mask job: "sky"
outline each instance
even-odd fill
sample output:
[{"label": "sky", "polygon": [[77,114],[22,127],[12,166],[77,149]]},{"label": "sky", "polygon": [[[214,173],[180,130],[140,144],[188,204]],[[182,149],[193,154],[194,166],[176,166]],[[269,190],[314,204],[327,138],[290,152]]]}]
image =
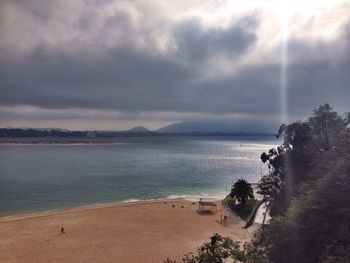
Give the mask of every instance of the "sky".
[{"label": "sky", "polygon": [[262,126],[275,132],[280,123],[304,119],[312,114],[312,110],[321,104],[328,103],[336,110],[342,113],[350,111],[350,0],[297,0],[293,1],[281,0],[179,0],[175,1],[153,0],[118,1],[110,0],[0,0],[0,127],[57,127],[78,130],[124,130],[140,124],[152,130],[179,121],[225,122],[233,124],[238,131],[257,130]]}]

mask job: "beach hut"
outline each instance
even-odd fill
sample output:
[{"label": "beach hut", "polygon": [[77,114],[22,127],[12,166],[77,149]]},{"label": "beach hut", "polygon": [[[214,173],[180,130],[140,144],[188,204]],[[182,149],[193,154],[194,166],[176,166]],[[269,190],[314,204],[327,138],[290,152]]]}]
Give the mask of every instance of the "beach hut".
[{"label": "beach hut", "polygon": [[201,201],[203,200],[199,201],[199,208],[198,208],[200,212],[209,212],[216,213],[217,211],[217,204],[213,202],[211,202]]}]

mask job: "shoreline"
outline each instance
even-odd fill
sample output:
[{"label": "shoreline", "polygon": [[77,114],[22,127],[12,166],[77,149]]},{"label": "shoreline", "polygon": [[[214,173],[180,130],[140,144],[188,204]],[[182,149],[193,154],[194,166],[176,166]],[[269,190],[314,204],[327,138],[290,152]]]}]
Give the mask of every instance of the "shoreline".
[{"label": "shoreline", "polygon": [[189,201],[183,198],[166,199],[168,198],[161,198],[159,199],[150,199],[130,201],[124,200],[126,201],[119,201],[103,203],[91,204],[66,208],[53,209],[34,212],[23,213],[19,213],[11,215],[0,216],[0,224],[4,222],[17,221],[24,220],[30,218],[34,218],[64,214],[86,211],[97,209],[110,208],[127,205],[137,205],[144,204],[161,203],[166,202],[170,200],[179,201]]},{"label": "shoreline", "polygon": [[68,143],[62,142],[27,142],[29,143],[21,142],[0,142],[0,146],[47,146],[54,145],[61,146],[82,145],[86,146],[91,145],[118,145],[130,143],[128,142],[83,142],[66,142]]},{"label": "shoreline", "polygon": [[198,202],[201,197],[206,200],[215,201],[221,201],[225,198],[220,196],[198,195],[171,195],[167,197],[158,198],[140,199],[134,199],[132,198],[119,201],[115,201],[99,203],[94,203],[83,205],[53,209],[44,210],[40,211],[35,211],[21,212],[8,215],[0,215],[0,223],[6,221],[15,221],[30,218],[60,214],[69,213],[73,213],[79,211],[83,211],[95,209],[113,207],[127,205],[134,205],[154,203],[160,203],[173,201],[194,202]]},{"label": "shoreline", "polygon": [[[226,197],[224,193],[218,193],[212,194],[186,194],[170,195],[166,197],[154,198],[141,199],[131,198],[123,200],[114,201],[98,203],[94,203],[78,205],[69,206],[60,208],[46,209],[35,211],[20,212],[16,212],[8,214],[0,215],[0,223],[4,221],[20,220],[22,219],[35,217],[42,216],[59,214],[67,212],[69,213],[71,212],[88,210],[96,208],[112,207],[127,204],[138,204],[157,203],[166,202],[174,200],[193,202],[198,202],[200,198],[209,201],[222,201]],[[250,182],[253,188],[256,196],[257,182]]]},{"label": "shoreline", "polygon": [[264,138],[269,140],[274,138],[274,134],[250,134],[216,133],[160,133],[162,134],[151,135],[133,134],[129,136],[96,137],[44,137],[0,137],[0,145],[58,145],[62,144],[63,145],[67,144],[76,145],[90,145],[117,144],[125,142],[129,142],[131,140],[153,139],[157,138],[160,139],[189,138],[224,138],[238,140],[244,140],[254,138]]}]

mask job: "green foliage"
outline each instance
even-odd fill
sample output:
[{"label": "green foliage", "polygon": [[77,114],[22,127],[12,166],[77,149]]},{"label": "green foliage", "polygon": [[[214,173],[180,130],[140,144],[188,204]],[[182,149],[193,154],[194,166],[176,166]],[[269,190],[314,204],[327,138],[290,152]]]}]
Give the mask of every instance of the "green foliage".
[{"label": "green foliage", "polygon": [[344,246],[345,245],[340,245],[336,246],[332,245],[331,246],[327,246],[324,252],[321,257],[320,262],[323,263],[349,263],[350,261],[350,245]]},{"label": "green foliage", "polygon": [[[223,237],[216,233],[210,238],[210,242],[205,243],[197,249],[196,253],[190,253],[186,255],[182,258],[181,262],[186,263],[219,263],[228,262],[259,263],[263,263],[268,262],[262,250],[256,250],[255,247],[248,243],[243,244],[245,245],[241,249],[240,242],[232,241],[232,239],[227,237]],[[168,258],[163,263],[175,263],[177,262]]]},{"label": "green foliage", "polygon": [[255,199],[248,199],[244,207],[242,208],[235,205],[233,206],[229,206],[239,217],[246,221],[248,219],[252,212],[254,208],[258,201]]},{"label": "green foliage", "polygon": [[262,153],[261,158],[262,162],[267,164],[270,172],[262,177],[258,184],[258,193],[263,195],[271,200],[271,214],[276,216],[284,214],[299,186],[303,182],[307,179],[306,177],[311,168],[311,161],[313,153],[312,136],[311,128],[307,123],[297,122],[290,125],[281,125],[279,132],[279,136],[283,136],[284,139],[283,144],[275,149],[270,149],[268,153]]},{"label": "green foliage", "polygon": [[288,125],[282,125],[279,132],[280,136],[284,137],[283,145],[262,154],[261,160],[269,166],[270,173],[264,176],[258,185],[259,192],[270,198],[272,219],[270,225],[263,227],[254,241],[255,246],[262,248],[267,254],[271,262],[349,262],[350,240],[350,138],[350,131],[348,127],[350,118],[343,118],[333,111],[329,104],[324,104],[314,111],[314,115],[306,122],[299,122]]},{"label": "green foliage", "polygon": [[333,111],[332,106],[331,108],[329,104],[325,104],[314,110],[314,116],[308,119],[308,124],[312,127],[313,135],[315,136],[314,140],[318,140],[318,142],[322,145],[324,149],[329,149],[336,139],[341,132],[345,130],[346,126],[350,123],[349,112],[344,118],[339,116],[337,112]]},{"label": "green foliage", "polygon": [[243,208],[245,205],[248,198],[253,199],[254,197],[253,188],[252,188],[250,183],[249,183],[244,179],[238,179],[232,187],[230,194],[231,198],[235,198],[240,202],[240,206]]},{"label": "green foliage", "polygon": [[230,197],[232,196],[227,196],[225,199],[225,203],[230,209],[234,209],[235,205],[236,205],[235,200],[235,198]]},{"label": "green foliage", "polygon": [[[302,196],[294,199],[285,216],[277,217],[273,218],[271,224],[267,226],[264,232],[264,246],[272,262],[319,262],[321,255],[329,259],[332,258],[332,253],[337,250],[326,250],[327,247],[333,247],[337,248],[350,243],[350,231],[349,227],[350,217],[350,207],[348,202],[350,199],[350,187],[349,172],[345,174],[335,172],[328,174],[317,182],[315,189],[309,191]],[[336,169],[344,169],[345,167],[338,166]]]},{"label": "green foliage", "polygon": [[262,162],[267,164],[270,172],[266,175],[264,175],[258,185],[259,193],[272,200],[271,205],[271,214],[275,216],[283,215],[289,206],[291,201],[296,195],[300,194],[304,184],[308,181],[314,170],[319,168],[319,160],[323,158],[323,153],[330,150],[337,142],[342,135],[347,129],[350,119],[347,117],[343,118],[333,111],[329,105],[325,104],[314,110],[314,116],[310,117],[307,122],[296,122],[289,125],[282,124],[277,135],[283,138],[283,144],[275,149],[271,149],[268,153],[262,153],[261,158]]}]

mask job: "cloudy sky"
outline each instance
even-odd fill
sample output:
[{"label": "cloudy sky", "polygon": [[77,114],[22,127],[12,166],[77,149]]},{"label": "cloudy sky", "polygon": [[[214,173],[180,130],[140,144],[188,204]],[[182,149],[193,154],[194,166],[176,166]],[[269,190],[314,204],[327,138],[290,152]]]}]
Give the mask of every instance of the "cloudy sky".
[{"label": "cloudy sky", "polygon": [[175,122],[192,120],[229,122],[235,124],[238,130],[269,126],[274,131],[281,121],[301,119],[311,114],[313,108],[327,102],[340,112],[350,111],[350,0],[312,0],[307,1],[259,0],[236,1],[232,0],[179,0],[175,1],[151,0],[120,1],[108,0],[0,0],[0,127],[58,127],[74,129],[125,129],[141,124],[153,129]]}]

